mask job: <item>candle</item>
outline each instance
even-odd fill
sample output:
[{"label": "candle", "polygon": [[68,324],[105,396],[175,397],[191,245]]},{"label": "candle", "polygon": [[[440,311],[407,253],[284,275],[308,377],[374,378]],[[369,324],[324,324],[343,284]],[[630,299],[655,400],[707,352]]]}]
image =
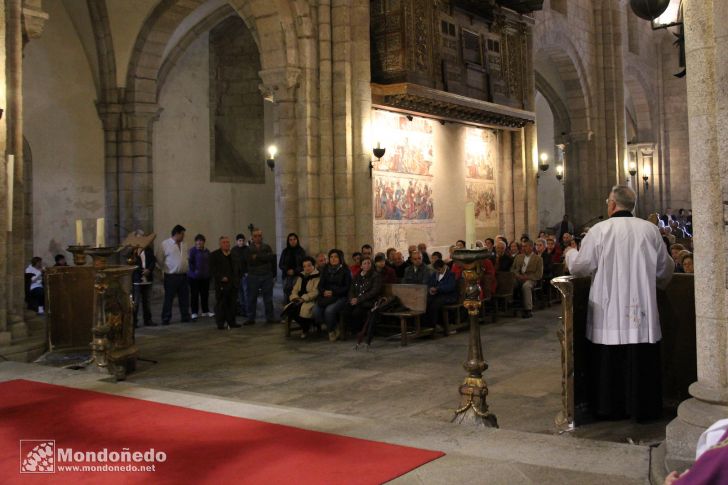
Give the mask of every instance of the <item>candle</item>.
[{"label": "candle", "polygon": [[79,219],[75,221],[76,223],[76,245],[80,246],[84,245],[83,230],[83,224],[82,220]]},{"label": "candle", "polygon": [[7,231],[12,233],[13,217],[13,201],[14,179],[14,155],[11,154],[7,156],[7,166],[6,164],[7,171]]},{"label": "candle", "polygon": [[475,210],[473,202],[468,202],[465,206],[465,232],[466,248],[470,248],[474,247],[475,239]]},{"label": "candle", "polygon": [[104,218],[98,218],[96,221],[96,247],[105,247]]}]

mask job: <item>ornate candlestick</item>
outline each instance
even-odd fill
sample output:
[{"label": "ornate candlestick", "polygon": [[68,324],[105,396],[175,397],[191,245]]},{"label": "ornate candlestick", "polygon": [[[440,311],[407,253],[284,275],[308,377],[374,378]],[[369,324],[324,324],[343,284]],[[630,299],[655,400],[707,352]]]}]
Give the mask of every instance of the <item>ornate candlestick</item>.
[{"label": "ornate candlestick", "polygon": [[459,388],[461,399],[460,407],[456,411],[451,422],[488,427],[498,427],[496,415],[490,413],[486,400],[488,392],[487,385],[482,375],[489,366],[484,362],[479,325],[479,316],[481,305],[481,289],[479,284],[480,262],[487,258],[487,249],[457,249],[452,258],[463,266],[463,278],[465,282],[464,294],[465,298],[464,305],[468,311],[470,326],[468,357],[463,366],[468,373],[463,383]]},{"label": "ornate candlestick", "polygon": [[74,265],[78,266],[82,266],[86,265],[86,252],[90,247],[87,245],[70,245],[66,250],[73,255],[73,259]]}]

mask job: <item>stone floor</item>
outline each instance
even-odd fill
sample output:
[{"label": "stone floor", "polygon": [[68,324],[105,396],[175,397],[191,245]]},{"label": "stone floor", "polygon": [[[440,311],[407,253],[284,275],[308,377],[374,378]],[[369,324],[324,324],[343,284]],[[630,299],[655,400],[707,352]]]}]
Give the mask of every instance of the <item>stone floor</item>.
[{"label": "stone floor", "polygon": [[137,369],[124,384],[100,383],[98,374],[36,365],[0,364],[0,380],[31,374],[29,378],[95,389],[335,433],[445,451],[448,455],[397,479],[393,483],[454,483],[478,476],[477,483],[511,484],[554,483],[646,483],[651,445],[664,439],[664,422],[641,426],[627,421],[589,425],[572,432],[558,435],[552,422],[560,407],[560,350],[556,336],[560,307],[538,311],[532,319],[507,318],[481,326],[485,357],[490,366],[485,374],[490,390],[488,401],[501,429],[468,429],[448,423],[459,400],[457,389],[466,372],[461,368],[467,352],[467,333],[412,341],[408,347],[400,347],[398,340],[376,339],[371,351],[353,350],[353,340],[333,343],[324,338],[285,338],[283,324],[262,324],[230,330],[217,330],[211,318],[201,318],[197,322],[139,329],[136,336],[141,358]]}]

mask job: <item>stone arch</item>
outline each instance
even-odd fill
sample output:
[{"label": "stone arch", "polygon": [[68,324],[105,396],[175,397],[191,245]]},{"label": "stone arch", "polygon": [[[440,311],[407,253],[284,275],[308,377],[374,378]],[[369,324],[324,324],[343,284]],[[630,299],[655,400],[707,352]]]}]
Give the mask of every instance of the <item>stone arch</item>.
[{"label": "stone arch", "polygon": [[625,87],[629,92],[634,103],[635,113],[638,131],[638,141],[643,142],[652,142],[656,141],[653,120],[655,117],[653,103],[650,103],[650,99],[656,99],[655,93],[649,83],[638,69],[634,69],[627,66],[625,69],[624,81]]},{"label": "stone arch", "polygon": [[[540,91],[549,102],[555,115],[563,120],[568,119],[568,130],[563,130],[566,134],[561,140],[566,143],[564,191],[566,211],[577,224],[583,222],[591,217],[589,208],[580,203],[586,195],[594,192],[594,177],[590,177],[590,163],[593,159],[594,148],[592,139],[594,127],[592,98],[587,71],[579,52],[566,34],[567,28],[550,28],[540,31],[535,44],[540,46],[535,55],[535,59],[546,59],[555,71],[554,74],[563,85],[563,90],[549,89],[549,83],[540,83]],[[545,78],[539,75],[537,66],[537,83],[540,76],[545,82]]]},{"label": "stone arch", "polygon": [[[166,55],[160,67],[157,82],[157,98],[164,85],[167,77],[174,66],[190,45],[201,35],[207,32],[223,20],[232,15],[238,15],[230,5],[226,4],[217,9],[202,19],[185,33]],[[254,32],[250,31],[259,49],[260,48],[257,37]]]},{"label": "stone arch", "polygon": [[537,70],[535,73],[535,82],[536,90],[542,94],[551,108],[554,118],[554,127],[558,137],[562,133],[571,133],[571,123],[567,106],[553,87]]},{"label": "stone arch", "polygon": [[588,76],[580,56],[572,41],[558,29],[549,29],[538,40],[539,49],[535,54],[536,58],[548,58],[554,65],[565,87],[565,98],[563,102],[568,111],[571,127],[580,127],[582,132],[592,132],[591,116],[593,111],[591,107],[591,94],[588,81]]}]

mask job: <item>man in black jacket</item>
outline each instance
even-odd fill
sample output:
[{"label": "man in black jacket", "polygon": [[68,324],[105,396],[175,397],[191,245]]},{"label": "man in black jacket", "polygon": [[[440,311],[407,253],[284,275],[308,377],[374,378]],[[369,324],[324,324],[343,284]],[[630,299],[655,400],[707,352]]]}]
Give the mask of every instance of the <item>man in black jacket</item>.
[{"label": "man in black jacket", "polygon": [[252,233],[252,243],[249,247],[246,256],[246,264],[248,272],[248,295],[247,306],[248,318],[243,324],[248,325],[254,325],[256,316],[258,291],[262,290],[267,323],[277,323],[274,314],[272,295],[277,266],[276,255],[268,244],[263,242],[263,234],[259,228],[255,228]]},{"label": "man in black jacket", "polygon": [[238,287],[238,298],[237,302],[238,310],[237,314],[247,319],[247,264],[246,262],[247,252],[249,248],[244,233],[239,233],[236,237],[236,245],[232,248],[231,252],[239,267],[241,276]]},{"label": "man in black jacket", "polygon": [[153,275],[153,271],[156,265],[156,258],[151,247],[147,246],[146,248],[139,248],[135,249],[134,260],[135,269],[132,275],[133,289],[134,313],[133,317],[134,327],[138,327],[138,311],[141,302],[144,324],[146,326],[156,326],[152,319],[150,303]]},{"label": "man in black jacket", "polygon": [[239,264],[231,253],[231,246],[230,239],[226,236],[221,236],[219,242],[220,248],[212,252],[210,256],[210,274],[214,281],[216,298],[215,316],[218,329],[224,329],[226,324],[231,328],[237,328],[241,326],[235,322],[236,314],[236,303],[237,291],[240,280],[240,269]]}]

